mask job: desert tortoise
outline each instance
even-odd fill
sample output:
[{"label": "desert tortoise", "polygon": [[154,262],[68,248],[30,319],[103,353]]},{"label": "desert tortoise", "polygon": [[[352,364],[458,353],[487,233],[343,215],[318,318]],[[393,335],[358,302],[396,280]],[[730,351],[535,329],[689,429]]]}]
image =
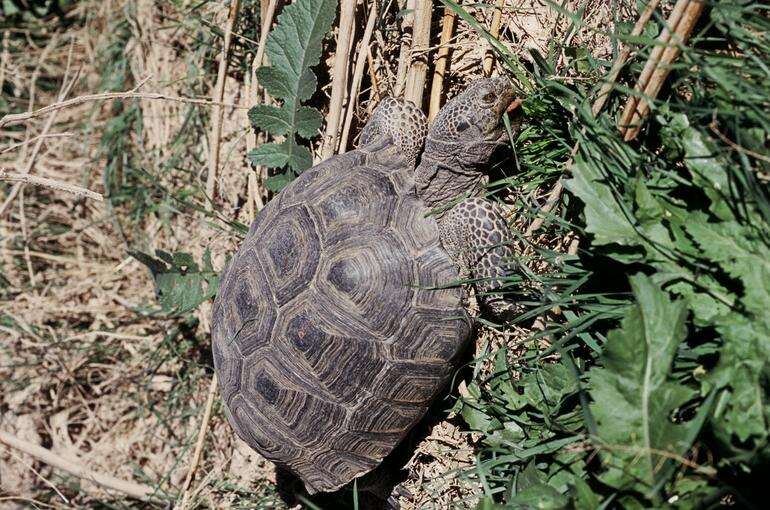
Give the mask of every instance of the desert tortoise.
[{"label": "desert tortoise", "polygon": [[[445,106],[428,135],[425,117],[412,103],[390,98],[383,100],[364,129],[358,149],[334,157],[302,173],[259,213],[245,240],[224,273],[213,310],[212,333],[213,355],[229,421],[239,436],[268,459],[298,475],[310,493],[335,490],[376,467],[426,411],[433,397],[445,386],[472,330],[460,287],[449,285],[463,275],[494,280],[502,274],[502,262],[512,256],[507,227],[490,203],[478,197],[485,183],[480,167],[503,140],[499,119],[513,98],[509,82],[502,78],[480,80]],[[470,196],[452,208],[444,207],[464,192]],[[427,148],[415,173],[415,162],[427,137]],[[494,287],[489,281],[480,286],[483,291]]]}]

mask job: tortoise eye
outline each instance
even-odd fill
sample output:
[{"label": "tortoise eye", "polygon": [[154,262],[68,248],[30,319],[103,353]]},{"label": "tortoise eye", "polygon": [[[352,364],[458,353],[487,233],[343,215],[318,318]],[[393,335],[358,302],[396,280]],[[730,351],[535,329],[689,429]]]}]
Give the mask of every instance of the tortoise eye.
[{"label": "tortoise eye", "polygon": [[489,103],[493,102],[496,98],[496,95],[492,92],[488,92],[482,96],[482,100],[485,102]]}]

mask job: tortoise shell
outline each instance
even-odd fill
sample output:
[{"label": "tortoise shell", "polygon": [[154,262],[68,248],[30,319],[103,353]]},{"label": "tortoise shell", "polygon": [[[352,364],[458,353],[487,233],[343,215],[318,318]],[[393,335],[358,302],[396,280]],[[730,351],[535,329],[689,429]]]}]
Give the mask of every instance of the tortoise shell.
[{"label": "tortoise shell", "polygon": [[448,382],[456,360],[470,335],[471,324],[463,305],[462,289],[446,285],[460,277],[440,242],[438,226],[425,204],[415,195],[414,166],[392,142],[378,146],[370,145],[332,158],[301,174],[259,213],[242,245],[223,275],[213,311],[212,331],[213,355],[229,422],[241,438],[263,456],[301,477],[310,493],[335,490],[377,466],[424,415],[430,403]]}]

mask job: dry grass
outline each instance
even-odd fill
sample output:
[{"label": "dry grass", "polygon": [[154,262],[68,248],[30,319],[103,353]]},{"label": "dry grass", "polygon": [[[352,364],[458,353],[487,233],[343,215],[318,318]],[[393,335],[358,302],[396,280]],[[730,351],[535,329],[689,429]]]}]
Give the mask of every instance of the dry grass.
[{"label": "dry grass", "polygon": [[[153,282],[147,269],[127,255],[127,249],[187,251],[198,260],[210,248],[217,269],[238,244],[239,236],[169,198],[180,191],[205,189],[209,107],[162,100],[135,100],[143,129],[128,129],[124,135],[133,160],[117,167],[125,179],[129,166],[147,169],[158,190],[149,196],[150,210],[137,208],[137,202],[97,203],[45,188],[25,187],[0,219],[0,291],[3,301],[0,316],[0,429],[96,471],[160,488],[158,492],[175,498],[186,474],[200,426],[211,374],[208,328],[209,306],[201,306],[192,319],[183,322],[155,319],[135,310],[154,304]],[[71,81],[67,98],[98,92],[104,78],[100,52],[112,42],[118,22],[128,20],[124,55],[129,86],[148,78],[143,91],[174,96],[210,98],[216,78],[215,56],[222,41],[211,34],[211,27],[224,26],[228,5],[205,4],[192,18],[182,3],[114,0],[106,2],[83,1],[69,17],[83,20],[70,27],[34,34],[30,27],[2,34],[0,84],[17,95],[8,99],[10,112],[33,110],[57,101]],[[59,111],[44,139],[45,116],[0,131],[0,166],[10,172],[22,172],[34,155],[32,174],[107,194],[103,172],[111,156],[101,151],[104,133],[116,113],[114,104],[89,102]],[[202,457],[191,485],[191,507],[257,506],[275,508],[273,468],[236,439],[226,423],[220,404],[215,403]],[[437,424],[415,449],[405,486],[413,497],[401,501],[403,508],[473,506],[474,485],[458,473],[473,464],[473,438],[462,432],[462,421],[455,419]],[[91,506],[108,500],[122,506],[135,504],[88,482],[67,475],[14,450],[0,446],[0,507],[24,507],[36,499],[41,507]],[[532,47],[545,52],[551,43],[587,47],[603,59],[612,54],[609,39],[587,29],[574,30],[569,20],[538,0],[507,1],[501,20],[500,41],[522,56]],[[247,120],[243,111],[224,107],[215,213],[248,224],[246,146]],[[403,89],[397,68],[403,33],[383,29],[394,25],[397,8],[393,4],[375,27],[372,48],[373,69],[367,71],[357,100],[351,137],[355,136],[378,98]],[[487,48],[464,22],[456,20],[443,93],[452,95],[469,80],[481,75]],[[574,1],[564,6],[569,10],[584,9],[583,20],[600,27],[630,13],[610,9],[608,1]],[[247,104],[242,70],[235,68],[224,82],[223,103]],[[502,334],[484,329],[478,345],[511,345],[526,337],[526,330]],[[486,27],[492,23],[493,9],[473,10]],[[261,174],[257,176],[258,203],[267,199]],[[322,62],[329,76],[334,60],[331,53]],[[440,27],[435,22],[431,41],[438,42]],[[360,38],[367,16],[358,18]],[[372,90],[370,75],[376,77],[378,90]],[[431,63],[438,48],[428,48]],[[557,245],[566,240],[542,240]]]}]

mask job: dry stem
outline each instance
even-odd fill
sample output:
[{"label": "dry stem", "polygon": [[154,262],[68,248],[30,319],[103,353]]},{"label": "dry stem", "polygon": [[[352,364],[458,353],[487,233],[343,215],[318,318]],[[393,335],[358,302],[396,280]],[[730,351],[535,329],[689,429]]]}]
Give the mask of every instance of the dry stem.
[{"label": "dry stem", "polygon": [[367,56],[370,42],[377,16],[377,0],[373,0],[371,6],[366,25],[365,31],[361,40],[357,55],[352,84],[350,89],[348,106],[343,131],[341,136],[339,152],[344,153],[347,148],[349,133],[351,127],[353,114],[357,103],[357,99],[363,75],[364,67],[367,61]]},{"label": "dry stem", "polygon": [[[497,39],[499,35],[500,31],[502,15],[502,9],[504,5],[504,0],[497,0],[493,14],[493,18],[490,29],[490,34],[493,38]],[[488,50],[484,58],[483,69],[484,76],[490,76],[494,62],[494,53]]]},{"label": "dry stem", "polygon": [[442,30],[439,48],[435,64],[432,84],[428,120],[432,121],[435,117],[440,109],[443,89],[443,83],[447,68],[449,67],[450,53],[451,49],[449,43],[453,35],[455,20],[455,14],[453,10],[447,7],[444,12],[442,23]]},{"label": "dry stem", "polygon": [[79,478],[93,482],[106,488],[121,492],[134,498],[146,501],[160,499],[154,496],[157,491],[152,487],[121,479],[89,470],[77,463],[58,456],[49,450],[38,445],[27,442],[4,431],[0,430],[0,443],[5,443],[8,447],[18,450],[39,460],[55,468],[61,469]]},{"label": "dry stem", "polygon": [[213,404],[217,391],[217,377],[213,374],[210,384],[207,399],[205,406],[204,413],[198,435],[196,444],[191,463],[182,488],[183,494],[181,502],[178,508],[183,510],[187,507],[190,497],[189,489],[191,482],[200,460],[203,445],[210,420]]},{"label": "dry stem", "polygon": [[665,49],[669,45],[672,35],[671,31],[675,31],[690,0],[678,0],[673,9],[667,21],[667,25],[658,38],[658,43],[651,51],[647,61],[637,81],[634,94],[630,95],[625,106],[618,123],[621,133],[625,134],[626,130],[631,123],[636,111],[642,95],[660,61]]},{"label": "dry stem", "polygon": [[148,80],[144,79],[137,87],[129,91],[92,94],[80,96],[64,101],[60,101],[34,111],[16,114],[6,114],[0,121],[0,128],[11,125],[17,124],[59,110],[76,106],[87,102],[114,99],[127,99],[131,98],[157,100],[165,100],[183,103],[227,107],[237,109],[247,109],[248,107],[237,104],[220,102],[203,99],[192,98],[155,93],[143,93],[135,91]]},{"label": "dry stem", "polygon": [[[206,193],[208,197],[207,208],[212,209],[215,197],[221,139],[222,122],[224,113],[222,108],[218,103],[214,107],[212,114],[212,124],[209,148],[209,165],[206,186]],[[227,23],[225,27],[223,46],[220,56],[218,72],[214,93],[214,101],[219,103],[223,102],[229,51],[232,38],[232,33],[238,13],[240,0],[231,0],[230,10]]]},{"label": "dry stem", "polygon": [[701,0],[680,0],[680,3],[685,4],[684,11],[674,29],[674,33],[656,65],[648,82],[644,88],[641,97],[637,98],[637,105],[632,108],[633,115],[628,124],[620,124],[623,126],[630,125],[625,132],[624,140],[629,141],[634,139],[640,131],[642,121],[649,111],[651,101],[656,98],[671,70],[671,65],[681,52],[681,46],[687,42],[705,6],[705,2]]},{"label": "dry stem", "polygon": [[321,153],[321,159],[326,160],[334,154],[337,146],[339,128],[345,94],[348,71],[348,64],[355,18],[356,0],[342,0],[340,8],[341,10],[339,30],[333,70],[333,76],[329,112],[327,119],[327,127]]},{"label": "dry stem", "polygon": [[10,173],[5,170],[0,170],[0,181],[5,181],[36,185],[45,187],[59,191],[63,191],[98,201],[103,201],[103,196],[99,193],[77,186],[64,183],[53,179],[45,178],[27,174]]},{"label": "dry stem", "polygon": [[427,50],[430,44],[432,9],[433,0],[420,0],[415,11],[413,36],[411,56],[420,55],[418,59],[411,62],[407,76],[407,80],[404,97],[421,107],[426,83],[428,66],[427,61]]}]

